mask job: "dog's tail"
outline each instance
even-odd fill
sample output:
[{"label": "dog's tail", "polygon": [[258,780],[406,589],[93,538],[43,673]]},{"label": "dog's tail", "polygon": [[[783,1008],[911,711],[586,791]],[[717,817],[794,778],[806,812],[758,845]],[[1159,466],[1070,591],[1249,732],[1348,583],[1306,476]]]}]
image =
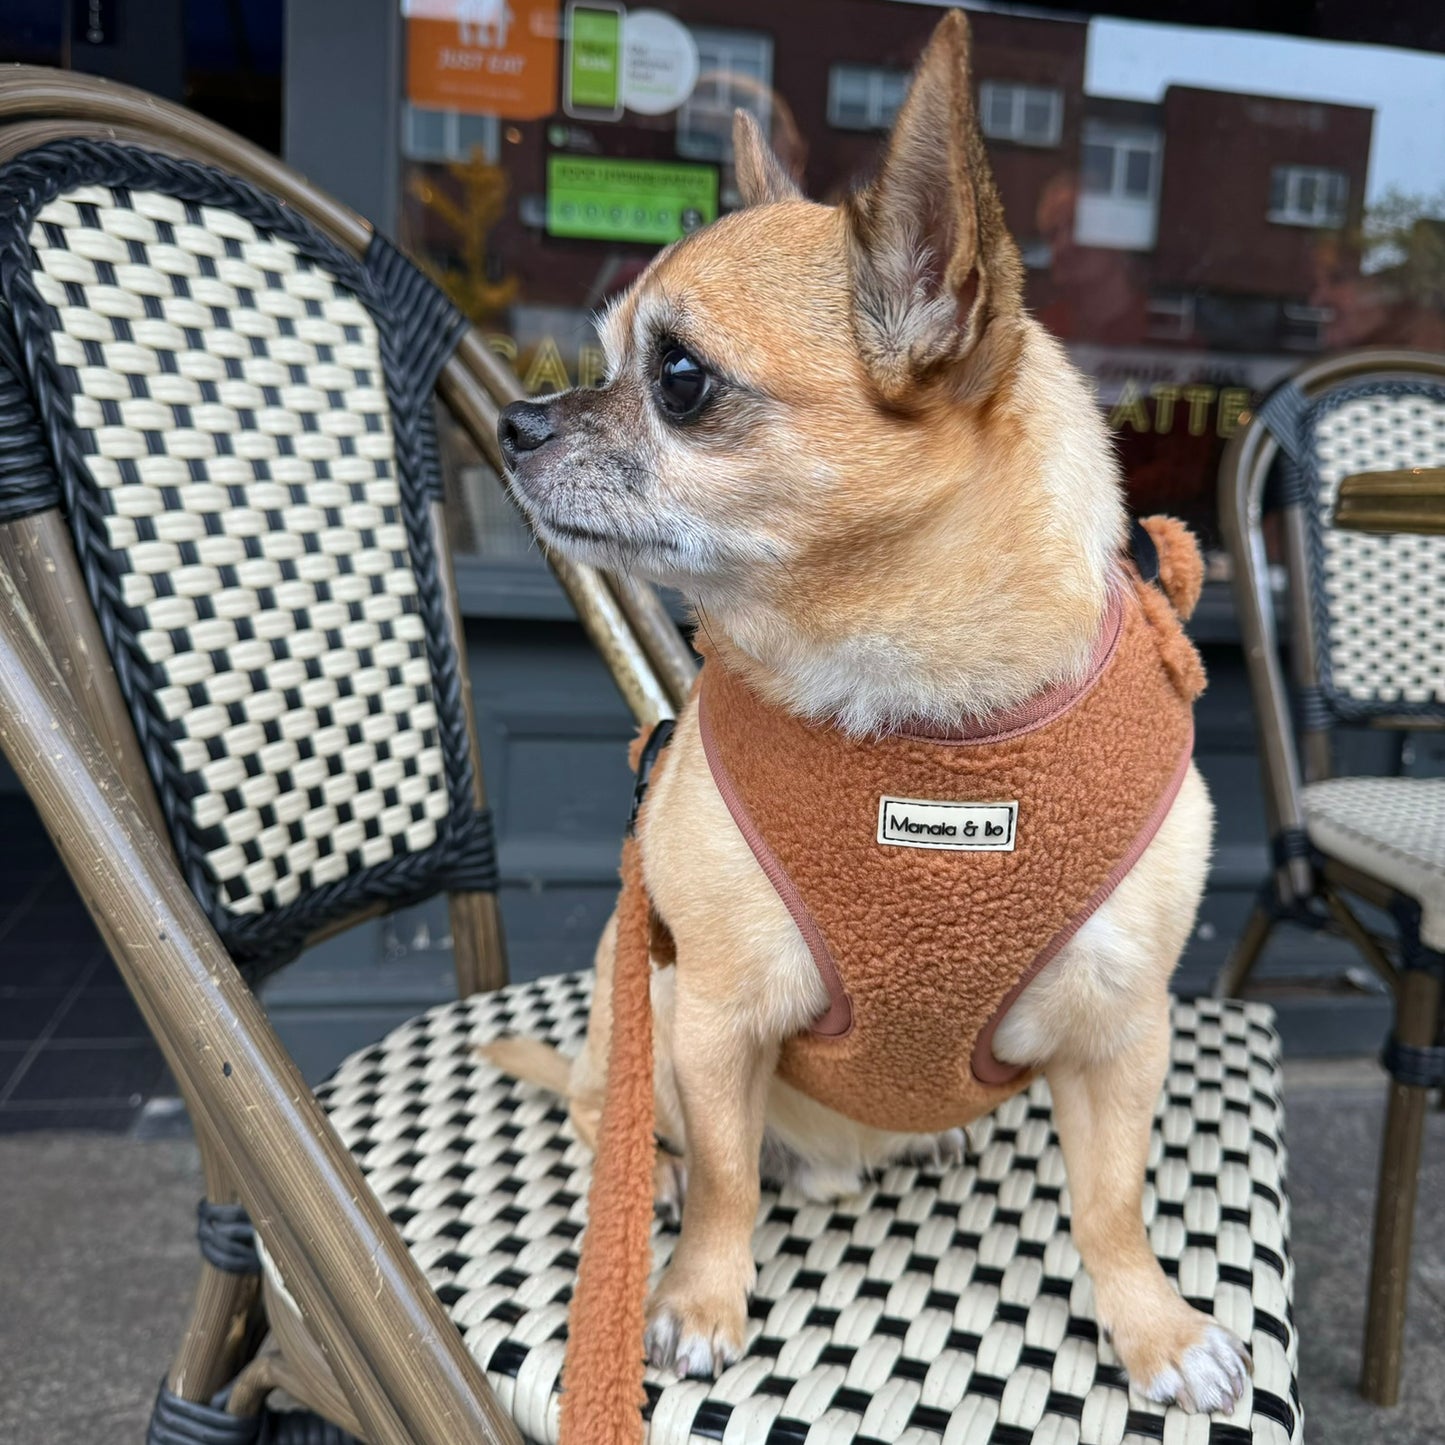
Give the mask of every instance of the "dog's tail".
[{"label": "dog's tail", "polygon": [[515,1036],[495,1040],[479,1047],[476,1052],[482,1059],[518,1080],[544,1088],[565,1097],[570,1089],[571,1061],[552,1046],[531,1038]]}]

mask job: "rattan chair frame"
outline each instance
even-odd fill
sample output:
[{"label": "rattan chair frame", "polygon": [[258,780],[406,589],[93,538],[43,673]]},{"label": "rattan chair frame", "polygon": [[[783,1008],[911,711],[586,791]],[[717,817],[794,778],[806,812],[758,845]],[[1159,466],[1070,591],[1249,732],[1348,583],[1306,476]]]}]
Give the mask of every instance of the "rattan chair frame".
[{"label": "rattan chair frame", "polygon": [[[1411,1243],[1424,1119],[1431,1091],[1402,1062],[1402,1051],[1434,1050],[1441,1037],[1442,958],[1420,944],[1417,905],[1383,880],[1306,845],[1303,785],[1331,776],[1332,764],[1328,719],[1307,713],[1298,728],[1291,695],[1310,695],[1320,684],[1319,646],[1310,578],[1308,529],[1302,505],[1282,505],[1282,559],[1287,576],[1289,676],[1284,666],[1262,524],[1270,475],[1280,458],[1280,448],[1260,408],[1227,446],[1220,469],[1220,524],[1233,565],[1234,596],[1252,692],[1274,868],[1215,986],[1219,997],[1241,994],[1277,923],[1291,921],[1325,929],[1351,942],[1388,985],[1394,998],[1395,1030],[1385,1058],[1392,1076],[1381,1159],[1360,1391],[1369,1400],[1387,1406],[1398,1400]],[[1366,349],[1344,354],[1307,366],[1283,384],[1310,402],[1350,382],[1445,381],[1445,356],[1395,349]],[[1353,897],[1393,914],[1399,932],[1387,938],[1366,927],[1349,903]],[[1400,728],[1440,725],[1426,716],[1374,718],[1371,725]]]},{"label": "rattan chair frame", "polygon": [[[266,1326],[259,1272],[203,1263],[191,1313],[162,1394],[172,1411],[205,1410],[229,1386],[226,1410],[241,1425],[275,1387],[374,1445],[454,1445],[458,1440],[516,1443],[519,1435],[269,1024],[178,870],[153,787],[89,600],[66,522],[54,508],[0,524],[0,744],[26,787],[175,1075],[196,1131],[212,1214],[238,1205],[263,1226],[266,1246],[302,1311],[307,1329],[255,1355]],[[363,256],[373,235],[366,222],[273,158],[190,112],[113,83],[35,67],[0,67],[0,164],[49,141],[86,137],[124,143],[222,168],[284,202],[350,255]],[[553,569],[639,724],[673,715],[691,686],[694,661],[653,590],[552,557]],[[474,332],[465,333],[440,374],[436,395],[500,474],[495,428],[499,409],[522,394],[517,381]],[[460,992],[496,988],[506,981],[505,951],[494,894],[470,891],[450,896]],[[476,804],[484,805],[479,748],[466,675],[464,636],[440,503],[429,518],[466,705]],[[375,908],[323,931],[349,927]]]}]

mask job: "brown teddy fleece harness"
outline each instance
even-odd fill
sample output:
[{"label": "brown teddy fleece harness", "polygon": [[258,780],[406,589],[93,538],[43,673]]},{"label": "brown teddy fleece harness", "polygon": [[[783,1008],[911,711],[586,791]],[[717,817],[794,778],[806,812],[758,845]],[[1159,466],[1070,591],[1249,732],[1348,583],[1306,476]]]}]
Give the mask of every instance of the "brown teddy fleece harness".
[{"label": "brown teddy fleece harness", "polygon": [[[903,732],[863,740],[807,723],[762,700],[737,674],[709,655],[694,695],[704,750],[715,782],[749,847],[796,922],[828,990],[829,1005],[810,1031],[784,1045],[779,1074],[808,1096],[862,1123],[898,1132],[934,1132],[974,1120],[1026,1085],[1032,1073],[999,1063],[990,1047],[997,1026],[1021,992],[1111,894],[1153,838],[1184,780],[1192,752],[1192,703],[1204,686],[1202,667],[1181,626],[1197,599],[1203,567],[1191,535],[1173,519],[1151,518],[1136,529],[1135,566],[1121,566],[1086,678],[947,736]],[[649,907],[635,838],[624,847],[608,1079],[576,1297],[572,1307],[562,1407],[563,1445],[620,1445],[642,1439],[640,1338],[650,1252],[653,1116],[649,960],[670,961],[669,941]]]}]

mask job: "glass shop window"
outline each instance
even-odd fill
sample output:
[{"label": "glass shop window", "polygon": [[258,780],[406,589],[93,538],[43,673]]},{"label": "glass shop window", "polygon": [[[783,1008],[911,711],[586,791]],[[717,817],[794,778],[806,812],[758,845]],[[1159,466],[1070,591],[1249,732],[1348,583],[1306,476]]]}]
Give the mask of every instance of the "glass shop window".
[{"label": "glass shop window", "polygon": [[[1028,306],[1091,378],[1119,448],[1136,510],[1172,510],[1202,530],[1220,576],[1214,499],[1220,453],[1261,391],[1311,358],[1368,344],[1445,350],[1445,43],[1436,6],[1421,6],[1384,33],[1370,6],[1314,7],[1329,37],[1178,23],[1181,9],[1157,0],[1142,20],[1040,7],[971,9],[978,110],[1007,218],[1026,264]],[[836,201],[875,170],[913,68],[941,9],[909,0],[673,0],[404,0],[407,41],[401,134],[402,237],[535,394],[603,379],[594,316],[639,276],[658,249],[739,205],[731,154],[732,111],[742,105],[759,119],[786,169],[814,199]],[[542,566],[481,458],[455,455],[448,476],[466,545],[496,568]],[[1199,0],[1208,19],[1223,6]]]}]

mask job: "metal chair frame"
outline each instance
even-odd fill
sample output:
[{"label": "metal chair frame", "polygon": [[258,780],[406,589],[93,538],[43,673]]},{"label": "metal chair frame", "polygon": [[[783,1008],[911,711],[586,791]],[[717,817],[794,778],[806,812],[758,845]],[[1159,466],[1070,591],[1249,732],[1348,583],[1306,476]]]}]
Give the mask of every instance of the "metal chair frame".
[{"label": "metal chair frame", "polygon": [[[0,744],[21,778],[167,1059],[194,1124],[206,1178],[200,1233],[205,1257],[191,1313],[151,1424],[153,1442],[258,1438],[265,1396],[275,1387],[374,1445],[450,1445],[460,1439],[512,1444],[521,1438],[284,1049],[177,867],[158,801],[91,605],[66,521],[55,508],[0,523]],[[119,85],[35,67],[0,68],[0,165],[45,142],[89,136],[220,167],[284,201],[347,253],[361,258],[373,236],[366,222],[271,157],[189,112]],[[646,726],[675,713],[692,684],[692,657],[652,589],[550,557],[550,563],[636,719]],[[436,396],[500,474],[495,425],[499,408],[522,394],[517,381],[475,333],[468,331],[441,371]],[[506,961],[495,894],[469,891],[450,896],[461,993],[503,985]],[[468,717],[476,806],[484,806],[479,753],[466,676],[464,637],[440,503],[429,517]],[[265,1311],[248,1221],[262,1223],[267,1248],[305,1317],[301,1332],[287,1310]],[[324,930],[311,941],[380,911],[374,908]],[[256,1354],[267,1322],[273,1347]]]},{"label": "metal chair frame", "polygon": [[[1381,1161],[1360,1393],[1384,1406],[1398,1400],[1410,1252],[1424,1117],[1431,1089],[1422,1060],[1443,1058],[1441,1001],[1445,958],[1420,943],[1418,904],[1378,878],[1327,855],[1307,841],[1302,786],[1331,776],[1331,717],[1325,709],[1296,708],[1295,699],[1316,695],[1321,678],[1304,506],[1288,493],[1280,501],[1282,557],[1288,580],[1288,637],[1282,640],[1275,613],[1262,527],[1270,475],[1281,458],[1281,447],[1269,424],[1284,399],[1317,399],[1346,383],[1367,380],[1445,382],[1445,356],[1400,350],[1369,349],[1336,356],[1302,369],[1267,398],[1225,450],[1220,473],[1220,511],[1223,534],[1234,565],[1234,593],[1251,687],[1263,775],[1266,816],[1274,850],[1274,868],[1215,986],[1218,997],[1241,994],[1276,925],[1285,921],[1333,933],[1354,945],[1393,993],[1396,1023],[1383,1060],[1392,1075]],[[1397,928],[1392,938],[1367,927],[1350,903],[1351,897],[1391,913]],[[1439,726],[1444,718],[1415,715],[1373,718],[1370,725],[1407,730]],[[1288,641],[1290,676],[1281,659],[1281,641]]]}]

